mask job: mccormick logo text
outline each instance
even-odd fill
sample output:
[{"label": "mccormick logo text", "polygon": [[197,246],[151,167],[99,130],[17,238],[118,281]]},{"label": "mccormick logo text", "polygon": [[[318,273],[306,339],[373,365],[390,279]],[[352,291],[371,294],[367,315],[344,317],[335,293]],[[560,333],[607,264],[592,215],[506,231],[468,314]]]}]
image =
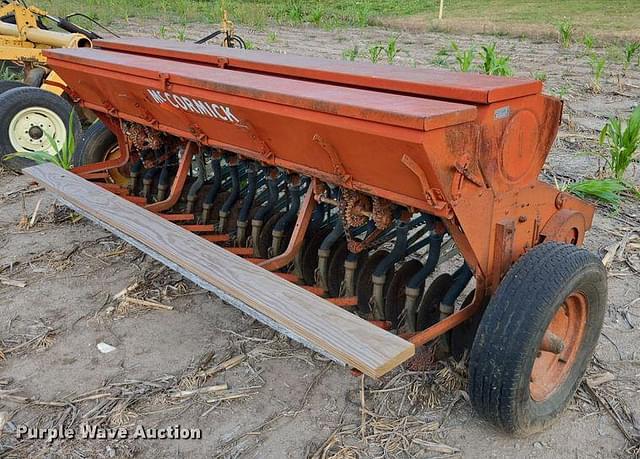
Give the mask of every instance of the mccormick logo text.
[{"label": "mccormick logo text", "polygon": [[167,92],[163,92],[151,89],[147,89],[147,91],[153,101],[158,104],[169,104],[178,109],[209,117],[214,119],[237,124],[241,122],[233,113],[230,107],[220,105]]}]

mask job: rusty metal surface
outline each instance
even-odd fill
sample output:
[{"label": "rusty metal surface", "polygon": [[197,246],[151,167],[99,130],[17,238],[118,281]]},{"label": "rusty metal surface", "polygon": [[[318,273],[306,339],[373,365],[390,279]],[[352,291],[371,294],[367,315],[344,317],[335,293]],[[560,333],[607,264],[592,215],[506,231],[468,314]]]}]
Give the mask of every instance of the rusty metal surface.
[{"label": "rusty metal surface", "polygon": [[207,63],[236,70],[241,70],[354,86],[467,102],[482,103],[490,103],[539,93],[542,88],[541,82],[531,79],[506,78],[469,73],[455,73],[432,69],[418,69],[374,64],[341,62],[327,59],[305,57],[286,54],[276,54],[263,51],[205,47],[198,45],[148,38],[128,38],[119,40],[100,40],[95,43],[97,47],[191,62]]},{"label": "rusty metal surface", "polygon": [[[298,81],[270,76],[240,72],[187,63],[177,63],[164,59],[138,56],[101,50],[59,50],[46,53],[59,67],[61,61],[91,66],[95,69],[114,70],[139,77],[158,78],[158,75],[167,75],[165,81],[171,85],[182,85],[194,88],[210,90],[231,95],[296,107],[358,119],[423,130],[435,129],[474,120],[477,111],[473,106],[435,100],[387,94],[310,82]],[[166,89],[155,86],[160,90]]]}]

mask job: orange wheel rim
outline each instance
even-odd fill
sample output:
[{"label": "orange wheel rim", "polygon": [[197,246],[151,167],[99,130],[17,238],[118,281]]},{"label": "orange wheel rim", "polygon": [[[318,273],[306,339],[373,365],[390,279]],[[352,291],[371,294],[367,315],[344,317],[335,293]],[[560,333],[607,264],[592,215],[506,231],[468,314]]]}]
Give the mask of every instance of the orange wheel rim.
[{"label": "orange wheel rim", "polygon": [[574,292],[566,298],[552,319],[538,347],[537,356],[534,362],[531,374],[529,387],[531,398],[537,402],[541,402],[549,398],[565,381],[577,359],[578,354],[583,341],[587,323],[588,301],[585,295],[579,292]]},{"label": "orange wheel rim", "polygon": [[[111,169],[108,172],[110,178],[112,182],[117,184],[122,187],[127,187],[129,182],[128,177],[128,165],[121,168]],[[104,161],[116,159],[120,157],[120,151],[118,146],[116,145],[108,151],[105,157]]]}]

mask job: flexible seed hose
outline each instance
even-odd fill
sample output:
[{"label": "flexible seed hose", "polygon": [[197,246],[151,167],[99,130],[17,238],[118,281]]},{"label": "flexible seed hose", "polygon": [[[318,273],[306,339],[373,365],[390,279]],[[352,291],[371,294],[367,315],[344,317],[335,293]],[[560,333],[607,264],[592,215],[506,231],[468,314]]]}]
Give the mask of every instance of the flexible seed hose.
[{"label": "flexible seed hose", "polygon": [[191,186],[188,193],[187,198],[187,205],[186,212],[191,213],[193,209],[196,198],[198,193],[204,184],[206,172],[205,167],[204,157],[202,151],[196,155],[195,159],[195,163],[197,167],[198,174],[197,179]]}]

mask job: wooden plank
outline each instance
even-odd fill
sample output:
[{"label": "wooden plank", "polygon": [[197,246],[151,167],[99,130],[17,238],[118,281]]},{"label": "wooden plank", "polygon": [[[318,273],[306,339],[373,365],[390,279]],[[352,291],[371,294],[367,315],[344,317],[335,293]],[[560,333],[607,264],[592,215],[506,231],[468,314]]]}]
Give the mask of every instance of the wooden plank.
[{"label": "wooden plank", "polygon": [[141,249],[220,296],[242,310],[308,346],[338,361],[355,368],[372,377],[380,377],[412,356],[415,351],[414,345],[399,337],[387,332],[287,281],[225,250],[143,208],[129,202],[73,174],[50,164],[44,164],[22,170],[41,184],[61,197],[67,204]]}]

